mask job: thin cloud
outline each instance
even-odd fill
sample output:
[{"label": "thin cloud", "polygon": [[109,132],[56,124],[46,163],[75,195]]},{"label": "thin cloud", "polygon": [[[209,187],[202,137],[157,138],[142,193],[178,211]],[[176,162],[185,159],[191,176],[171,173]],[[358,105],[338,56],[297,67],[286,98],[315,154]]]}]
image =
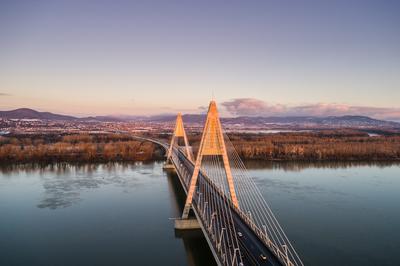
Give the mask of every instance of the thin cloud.
[{"label": "thin cloud", "polygon": [[255,98],[239,98],[224,102],[221,104],[230,114],[238,116],[332,116],[355,115],[367,116],[379,119],[400,121],[400,108],[386,108],[363,106],[355,106],[342,104],[328,103],[321,103],[306,105],[292,106],[280,104],[271,104]]},{"label": "thin cloud", "polygon": [[0,91],[0,96],[11,96],[11,94],[7,93],[1,93]]},{"label": "thin cloud", "polygon": [[206,106],[199,106],[198,109],[201,113],[206,113],[208,109],[208,107]]},{"label": "thin cloud", "polygon": [[273,115],[285,114],[287,107],[283,105],[273,104],[269,104],[261,100],[253,98],[238,98],[230,101],[224,102],[222,104],[228,112],[233,115],[248,116],[267,115],[265,114]]}]

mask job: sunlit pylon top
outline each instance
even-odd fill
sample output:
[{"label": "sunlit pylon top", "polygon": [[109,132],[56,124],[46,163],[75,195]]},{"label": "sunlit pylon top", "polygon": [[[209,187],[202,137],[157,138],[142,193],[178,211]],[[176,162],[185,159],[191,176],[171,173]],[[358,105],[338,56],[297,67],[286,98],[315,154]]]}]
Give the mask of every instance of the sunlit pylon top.
[{"label": "sunlit pylon top", "polygon": [[167,161],[171,158],[172,152],[172,150],[178,137],[183,137],[185,145],[185,148],[186,154],[189,160],[193,161],[193,158],[191,150],[189,146],[188,140],[186,134],[184,127],[181,113],[178,113],[177,115],[174,132],[173,135],[167,157]]},{"label": "sunlit pylon top", "polygon": [[204,156],[214,155],[222,157],[223,163],[223,167],[225,171],[227,181],[230,195],[232,203],[239,209],[239,205],[235,190],[231,169],[228,157],[224,140],[222,127],[220,121],[217,107],[216,103],[213,99],[209,105],[207,116],[205,124],[203,131],[198,153],[196,159],[194,171],[192,176],[187,198],[183,215],[183,218],[187,217],[192,201],[193,195]]}]

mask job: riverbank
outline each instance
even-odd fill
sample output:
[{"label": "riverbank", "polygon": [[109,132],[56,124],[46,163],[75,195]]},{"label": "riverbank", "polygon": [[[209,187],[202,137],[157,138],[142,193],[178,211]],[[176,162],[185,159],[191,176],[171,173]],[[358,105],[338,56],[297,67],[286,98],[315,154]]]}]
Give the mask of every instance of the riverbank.
[{"label": "riverbank", "polygon": [[159,147],[146,141],[135,140],[131,135],[119,134],[90,135],[88,134],[64,135],[49,135],[23,135],[1,138],[0,143],[0,163],[4,164],[9,163],[41,163],[45,164],[50,163],[64,162],[73,163],[94,163],[117,162],[126,162],[145,161],[163,158],[164,151]]},{"label": "riverbank", "polygon": [[[400,136],[395,135],[387,136],[369,136],[365,133],[353,131],[323,131],[319,132],[300,132],[269,134],[229,134],[230,141],[243,160],[315,162],[320,161],[343,162],[354,162],[361,161],[366,162],[383,161],[400,162]],[[43,164],[64,162],[71,163],[96,163],[119,162],[132,162],[164,159],[165,152],[162,148],[155,144],[145,141],[139,140],[128,134],[75,134],[71,135],[47,134],[45,135],[17,135],[0,138],[0,164],[21,163],[39,163]],[[195,155],[200,141],[200,134],[194,134],[188,136]],[[157,134],[149,137],[160,138]]]},{"label": "riverbank", "polygon": [[[280,133],[276,134],[228,134],[229,138],[241,158],[245,160],[253,159],[269,161],[306,161],[310,162],[317,161],[400,161],[400,135],[394,135],[387,136],[383,135],[370,137],[367,133],[363,132],[350,130],[336,131],[328,130],[330,131]],[[194,147],[198,146],[199,140],[198,136],[190,140]]]}]

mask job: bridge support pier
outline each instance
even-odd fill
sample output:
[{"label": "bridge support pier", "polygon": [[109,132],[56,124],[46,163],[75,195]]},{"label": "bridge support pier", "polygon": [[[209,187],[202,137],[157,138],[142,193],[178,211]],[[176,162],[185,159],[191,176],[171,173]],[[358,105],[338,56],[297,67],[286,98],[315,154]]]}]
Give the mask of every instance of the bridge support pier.
[{"label": "bridge support pier", "polygon": [[173,164],[171,163],[167,163],[167,162],[163,165],[163,169],[166,170],[175,170],[175,168]]},{"label": "bridge support pier", "polygon": [[185,219],[176,219],[175,222],[175,229],[180,230],[194,230],[201,229],[200,225],[197,219],[195,218],[189,218]]}]

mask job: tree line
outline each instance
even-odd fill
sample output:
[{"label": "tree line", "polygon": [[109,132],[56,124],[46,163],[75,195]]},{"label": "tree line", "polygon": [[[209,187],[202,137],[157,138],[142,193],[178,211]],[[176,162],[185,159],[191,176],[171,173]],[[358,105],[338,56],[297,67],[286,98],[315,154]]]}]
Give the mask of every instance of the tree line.
[{"label": "tree line", "polygon": [[[227,136],[242,159],[254,159],[270,161],[278,160],[287,161],[371,161],[394,160],[400,160],[400,135],[380,136],[370,137],[367,133],[351,130],[324,130],[326,131],[308,132],[297,132],[270,134],[231,133]],[[193,146],[193,150],[196,155],[201,136],[200,133],[189,137],[189,141]]]},{"label": "tree line", "polygon": [[241,157],[247,159],[278,160],[302,160],[315,161],[321,160],[342,161],[367,160],[365,161],[388,160],[400,160],[400,136],[384,136],[370,137],[363,133],[360,134],[352,132],[338,132],[324,131],[326,132],[306,133],[287,133],[264,135],[249,135],[245,136],[239,135],[229,135],[230,139]]},{"label": "tree line", "polygon": [[140,161],[151,160],[157,158],[161,158],[162,151],[157,146],[145,141],[136,140],[131,136],[123,134],[108,134],[100,135],[78,134],[72,135],[33,135],[25,136],[23,135],[0,138],[0,163],[16,163],[39,162],[47,163],[60,162],[98,162],[121,161]]},{"label": "tree line", "polygon": [[[279,160],[286,161],[369,161],[400,160],[400,135],[369,137],[366,133],[351,131],[321,131],[316,132],[281,133],[275,134],[228,134],[229,139],[242,159],[253,159],[269,161]],[[110,162],[124,161],[129,162],[150,160],[163,158],[164,152],[160,147],[150,142],[138,140],[127,134],[81,134],[59,135],[46,134],[48,135],[21,135],[6,137],[0,137],[0,163],[10,163],[43,162],[47,163],[58,162]],[[202,135],[200,133],[188,135],[195,155]],[[168,142],[170,136],[153,134],[150,137],[161,138]]]}]

